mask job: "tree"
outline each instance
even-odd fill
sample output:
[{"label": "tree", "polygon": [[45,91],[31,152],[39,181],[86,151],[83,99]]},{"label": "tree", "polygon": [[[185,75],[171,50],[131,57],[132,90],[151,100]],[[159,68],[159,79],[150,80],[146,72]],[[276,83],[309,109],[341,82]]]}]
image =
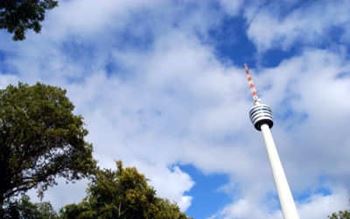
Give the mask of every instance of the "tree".
[{"label": "tree", "polygon": [[21,40],[25,39],[25,33],[27,29],[31,29],[38,33],[41,31],[41,23],[44,19],[46,10],[52,9],[58,5],[58,1],[54,0],[0,0],[0,29],[7,29],[8,32],[13,33],[13,40]]},{"label": "tree", "polygon": [[186,215],[180,211],[177,205],[169,202],[170,201],[156,197],[155,190],[147,184],[146,178],[135,169],[137,168],[123,168],[121,162],[117,162],[117,171],[107,170],[98,170],[92,183],[89,185],[87,197],[80,203],[66,206],[61,211],[61,215],[62,219],[90,219],[94,218],[105,219],[129,219],[133,218],[144,219],[189,219]]},{"label": "tree", "polygon": [[331,219],[350,219],[350,211],[340,211],[336,213],[334,213],[328,217]]},{"label": "tree", "polygon": [[66,91],[59,88],[38,83],[38,84],[31,86],[24,84],[19,84],[16,86],[9,85],[6,89],[0,90],[0,207],[0,211],[5,201],[6,201],[20,193],[23,193],[32,188],[37,188],[40,196],[49,186],[56,184],[56,177],[62,177],[67,180],[77,180],[90,175],[95,168],[96,164],[92,156],[92,145],[88,143],[84,139],[88,132],[83,126],[83,117],[73,114],[74,106],[66,96]]},{"label": "tree", "polygon": [[34,203],[31,202],[29,196],[25,195],[23,195],[19,201],[11,202],[7,204],[4,210],[4,213],[3,218],[6,219],[59,219],[58,215],[57,214],[53,209],[52,205],[48,202]]}]

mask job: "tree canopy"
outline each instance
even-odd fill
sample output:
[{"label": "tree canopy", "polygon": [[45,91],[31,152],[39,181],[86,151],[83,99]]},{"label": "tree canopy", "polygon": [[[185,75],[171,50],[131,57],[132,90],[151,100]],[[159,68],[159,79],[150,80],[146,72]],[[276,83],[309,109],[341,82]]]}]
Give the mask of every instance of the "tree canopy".
[{"label": "tree canopy", "polygon": [[54,210],[52,206],[49,202],[33,203],[30,200],[29,196],[25,195],[23,195],[20,200],[12,202],[6,204],[4,211],[3,217],[1,218],[8,219],[59,219],[58,215],[57,214]]},{"label": "tree canopy", "polygon": [[[121,162],[117,162],[117,170],[103,169],[96,167],[96,162],[92,156],[92,145],[85,141],[87,133],[81,116],[73,114],[74,106],[66,96],[66,91],[60,88],[38,83],[32,86],[20,83],[16,86],[11,85],[0,91],[0,218],[27,219],[126,219],[134,218],[145,219],[189,219],[186,215],[182,213],[176,204],[156,196],[156,192],[148,183],[146,178],[133,167],[124,168]],[[79,203],[65,206],[59,213],[55,212],[49,202],[33,204],[25,193],[28,189],[36,188],[40,195],[50,186],[57,183],[57,177],[64,177],[67,181],[78,180],[89,175],[91,181],[87,190],[87,196]],[[20,199],[18,195],[22,195]]]},{"label": "tree canopy", "polygon": [[117,162],[117,171],[107,170],[97,170],[94,181],[89,185],[87,197],[80,203],[69,205],[63,208],[61,212],[62,219],[91,219],[95,218],[108,219],[128,219],[132,218],[149,219],[189,219],[185,214],[181,212],[177,205],[168,201],[168,200],[157,197],[154,189],[148,185],[146,178],[135,169],[137,168],[123,168],[121,162]]},{"label": "tree canopy", "polygon": [[41,31],[41,23],[44,19],[46,10],[52,9],[58,5],[58,1],[54,0],[0,0],[0,28],[5,29],[9,32],[13,34],[13,40],[21,40],[25,39],[25,34],[26,30],[31,29],[38,33]]},{"label": "tree canopy", "polygon": [[328,219],[350,219],[350,211],[344,210],[346,211],[341,211],[334,213],[328,217],[330,218]]},{"label": "tree canopy", "polygon": [[6,89],[0,90],[0,207],[2,207],[5,201],[18,194],[23,193],[32,188],[38,188],[39,194],[49,186],[54,185],[57,177],[62,177],[68,180],[77,180],[90,175],[95,168],[96,164],[92,156],[92,145],[88,143],[84,139],[88,132],[84,127],[83,120],[81,116],[73,114],[74,106],[66,96],[66,91],[59,88],[38,83],[32,86],[24,84],[19,84],[16,86],[9,85]]},{"label": "tree canopy", "polygon": [[55,212],[50,202],[32,203],[27,195],[22,195],[21,199],[13,201],[7,202],[4,207],[3,219],[9,219],[189,219],[185,214],[181,212],[177,205],[165,199],[162,199],[156,196],[155,191],[152,187],[147,184],[147,179],[134,168],[123,168],[121,162],[116,163],[118,167],[117,171],[97,169],[93,180],[90,184],[87,190],[88,194],[80,203],[67,205],[60,210],[59,213]]}]

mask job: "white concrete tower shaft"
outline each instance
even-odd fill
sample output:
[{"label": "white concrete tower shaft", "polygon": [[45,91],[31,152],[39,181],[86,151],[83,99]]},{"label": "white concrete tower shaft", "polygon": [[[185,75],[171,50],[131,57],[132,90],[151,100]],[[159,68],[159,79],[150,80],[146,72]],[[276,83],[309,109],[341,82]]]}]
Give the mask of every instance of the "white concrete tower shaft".
[{"label": "white concrete tower shaft", "polygon": [[287,180],[274,140],[270,129],[273,125],[272,114],[270,107],[267,105],[262,103],[258,97],[254,82],[253,81],[252,76],[247,65],[244,65],[249,87],[253,98],[254,104],[249,113],[252,122],[257,130],[262,132],[268,156],[272,170],[273,175],[279,198],[282,212],[284,219],[299,219],[299,217],[295,203]]}]

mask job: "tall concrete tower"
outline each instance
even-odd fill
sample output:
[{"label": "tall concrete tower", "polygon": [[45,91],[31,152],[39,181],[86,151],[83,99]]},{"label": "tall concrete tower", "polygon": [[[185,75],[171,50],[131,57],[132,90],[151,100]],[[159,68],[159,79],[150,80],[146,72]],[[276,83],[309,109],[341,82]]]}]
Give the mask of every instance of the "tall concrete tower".
[{"label": "tall concrete tower", "polygon": [[262,133],[264,140],[268,156],[272,170],[274,179],[278,194],[283,215],[284,219],[299,219],[298,213],[295,204],[284,170],[278,154],[278,153],[272,134],[270,130],[273,126],[273,122],[271,109],[268,105],[264,104],[258,96],[254,82],[251,74],[247,65],[245,63],[244,67],[252,97],[253,97],[253,107],[250,109],[249,114],[251,120],[256,129]]}]

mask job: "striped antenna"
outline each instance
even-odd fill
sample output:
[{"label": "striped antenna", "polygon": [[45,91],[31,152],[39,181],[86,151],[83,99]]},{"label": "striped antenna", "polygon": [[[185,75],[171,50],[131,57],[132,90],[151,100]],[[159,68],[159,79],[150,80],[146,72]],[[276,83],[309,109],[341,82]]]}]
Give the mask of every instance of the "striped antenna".
[{"label": "striped antenna", "polygon": [[253,99],[254,103],[260,102],[260,100],[257,94],[257,92],[255,84],[253,80],[252,74],[250,72],[249,68],[247,64],[244,64],[244,68],[246,75],[248,83],[249,88]]}]

